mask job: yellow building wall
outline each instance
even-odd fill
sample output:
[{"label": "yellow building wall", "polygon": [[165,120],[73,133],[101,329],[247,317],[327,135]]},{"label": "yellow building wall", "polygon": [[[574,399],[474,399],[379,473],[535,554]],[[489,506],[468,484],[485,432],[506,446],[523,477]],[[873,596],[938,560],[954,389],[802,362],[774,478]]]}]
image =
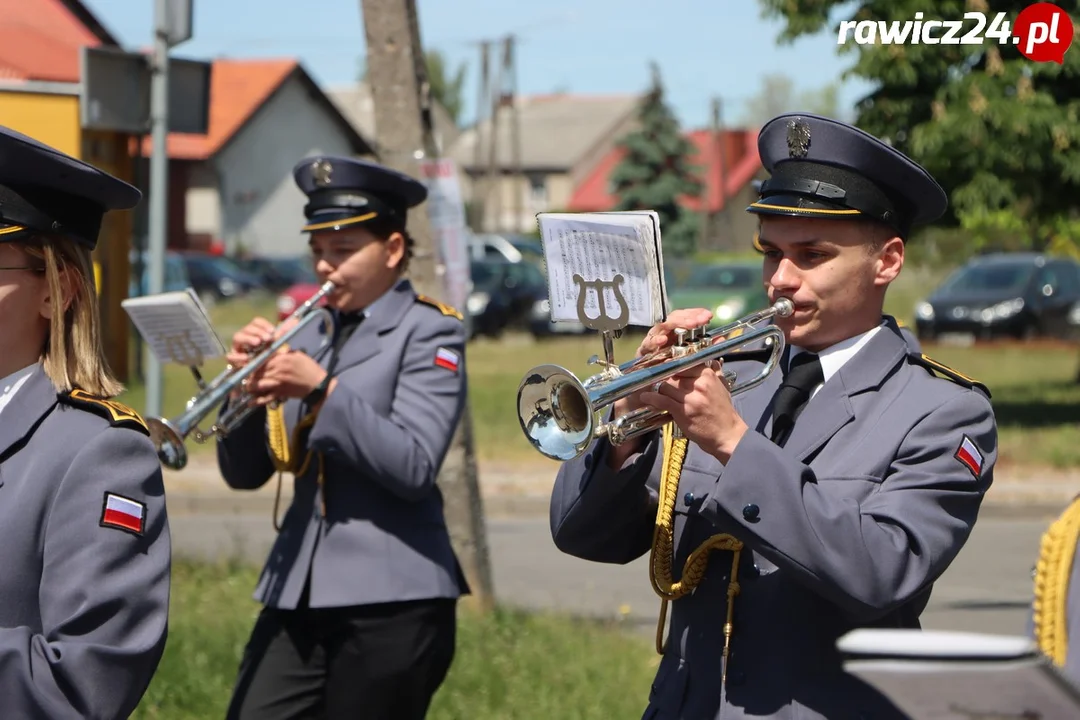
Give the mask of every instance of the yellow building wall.
[{"label": "yellow building wall", "polygon": [[[0,124],[15,130],[93,165],[127,182],[133,182],[134,164],[128,151],[128,135],[81,129],[79,101],[78,96],[0,90]],[[129,322],[120,304],[127,296],[130,272],[129,251],[132,241],[133,212],[108,212],[103,221],[97,248],[93,254],[95,279],[99,294],[103,341],[110,366],[120,380],[126,383],[129,372]]]},{"label": "yellow building wall", "polygon": [[79,112],[79,100],[77,96],[4,91],[0,91],[0,124],[20,132],[77,158],[81,157],[81,134]]}]

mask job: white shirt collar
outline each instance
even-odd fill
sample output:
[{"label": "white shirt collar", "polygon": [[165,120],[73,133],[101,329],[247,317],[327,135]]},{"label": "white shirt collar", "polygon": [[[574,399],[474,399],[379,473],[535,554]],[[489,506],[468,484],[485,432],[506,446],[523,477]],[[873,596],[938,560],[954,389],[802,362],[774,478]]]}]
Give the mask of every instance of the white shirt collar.
[{"label": "white shirt collar", "polygon": [[25,383],[30,376],[32,371],[38,365],[36,363],[19,370],[0,380],[0,413],[12,399],[21,386]]},{"label": "white shirt collar", "polygon": [[[880,324],[865,332],[834,344],[818,353],[820,360],[824,379],[823,384],[836,374],[844,364],[857,354],[881,328]],[[794,357],[796,353],[805,351],[801,348],[793,345],[790,357]],[[811,394],[811,398],[819,391],[822,385],[819,384]]]}]

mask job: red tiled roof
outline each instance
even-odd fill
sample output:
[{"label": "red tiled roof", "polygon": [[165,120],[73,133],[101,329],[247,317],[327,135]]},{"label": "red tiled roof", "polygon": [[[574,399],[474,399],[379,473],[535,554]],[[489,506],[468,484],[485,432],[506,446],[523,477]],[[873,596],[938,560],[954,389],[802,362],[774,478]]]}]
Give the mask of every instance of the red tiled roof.
[{"label": "red tiled roof", "polygon": [[[269,60],[214,60],[211,70],[211,89],[209,127],[206,135],[170,133],[167,143],[168,155],[171,159],[190,160],[204,160],[213,156],[234,136],[299,65],[292,59],[273,59]],[[143,154],[148,157],[151,152],[151,137],[144,139]]]},{"label": "red tiled roof", "polygon": [[[708,129],[689,132],[687,136],[696,147],[690,162],[696,166],[703,177],[714,178],[708,185],[708,212],[716,212],[723,209],[726,200],[736,194],[749,183],[762,167],[757,149],[757,130],[724,131],[723,136],[724,165],[728,170],[725,178],[721,178],[721,152],[713,141],[713,134]],[[625,155],[624,151],[616,147],[599,161],[591,173],[575,188],[566,210],[572,212],[587,212],[611,210],[616,204],[616,198],[609,193],[609,176]],[[700,197],[687,197],[682,200],[688,209],[698,211],[701,206]],[[714,179],[722,179],[721,184]]]},{"label": "red tiled roof", "polygon": [[5,79],[75,83],[80,80],[80,51],[83,46],[97,47],[102,44],[102,38],[80,20],[63,0],[0,0],[0,74]]}]

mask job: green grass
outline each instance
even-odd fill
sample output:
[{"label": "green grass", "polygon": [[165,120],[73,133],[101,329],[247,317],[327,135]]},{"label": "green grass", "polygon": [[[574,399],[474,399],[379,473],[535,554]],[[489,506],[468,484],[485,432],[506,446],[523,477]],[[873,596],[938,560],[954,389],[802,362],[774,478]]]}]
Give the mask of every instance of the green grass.
[{"label": "green grass", "polygon": [[[1073,383],[1080,355],[1076,347],[1048,347],[1033,345],[954,347],[928,345],[925,349],[931,356],[987,384],[991,389],[1001,432],[1001,462],[1034,466],[1071,467],[1080,465],[1080,401],[1080,385]],[[485,338],[474,340],[468,348],[469,397],[475,432],[475,453],[480,461],[544,461],[525,441],[518,424],[515,399],[519,382],[528,369],[542,363],[560,364],[583,377],[598,369],[587,364],[588,357],[603,351],[598,337],[557,337],[538,341],[528,336],[509,334],[497,341]],[[911,324],[914,303],[936,285],[947,271],[907,268],[887,295],[886,311]],[[276,318],[272,298],[255,301],[241,301],[215,306],[210,313],[223,343],[253,315]],[[163,409],[169,418],[181,412],[196,386],[187,368],[167,366],[164,373]],[[620,362],[631,358],[641,336],[630,332],[616,343],[616,357]],[[140,410],[145,406],[143,388],[135,382],[121,400]],[[209,379],[225,366],[220,360],[209,362],[203,372]],[[213,446],[187,443],[192,454],[204,452]]]},{"label": "green grass", "polygon": [[[429,720],[518,720],[558,718],[595,719],[638,717],[644,709],[658,659],[649,642],[614,626],[552,615],[530,614],[502,608],[484,617],[462,605],[459,617],[457,652],[447,680],[434,699]],[[250,597],[257,571],[231,564],[174,563],[169,639],[161,665],[133,719],[138,720],[199,720],[224,716],[241,654],[259,607]]]}]

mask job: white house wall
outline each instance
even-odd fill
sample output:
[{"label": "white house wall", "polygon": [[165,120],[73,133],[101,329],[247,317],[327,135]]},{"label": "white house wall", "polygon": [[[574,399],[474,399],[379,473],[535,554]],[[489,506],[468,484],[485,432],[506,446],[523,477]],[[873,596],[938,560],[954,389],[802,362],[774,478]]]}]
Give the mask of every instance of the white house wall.
[{"label": "white house wall", "polygon": [[217,182],[213,168],[203,163],[192,163],[188,178],[188,188],[186,193],[185,228],[188,233],[219,235],[221,227],[221,205]]},{"label": "white house wall", "polygon": [[295,186],[292,176],[293,167],[303,158],[313,154],[353,155],[348,137],[323,107],[310,97],[304,85],[295,78],[290,78],[286,83],[214,160],[219,180],[220,235],[230,255],[242,248],[255,255],[293,255],[306,251],[306,240],[299,230],[303,223],[302,209],[307,199]]}]

